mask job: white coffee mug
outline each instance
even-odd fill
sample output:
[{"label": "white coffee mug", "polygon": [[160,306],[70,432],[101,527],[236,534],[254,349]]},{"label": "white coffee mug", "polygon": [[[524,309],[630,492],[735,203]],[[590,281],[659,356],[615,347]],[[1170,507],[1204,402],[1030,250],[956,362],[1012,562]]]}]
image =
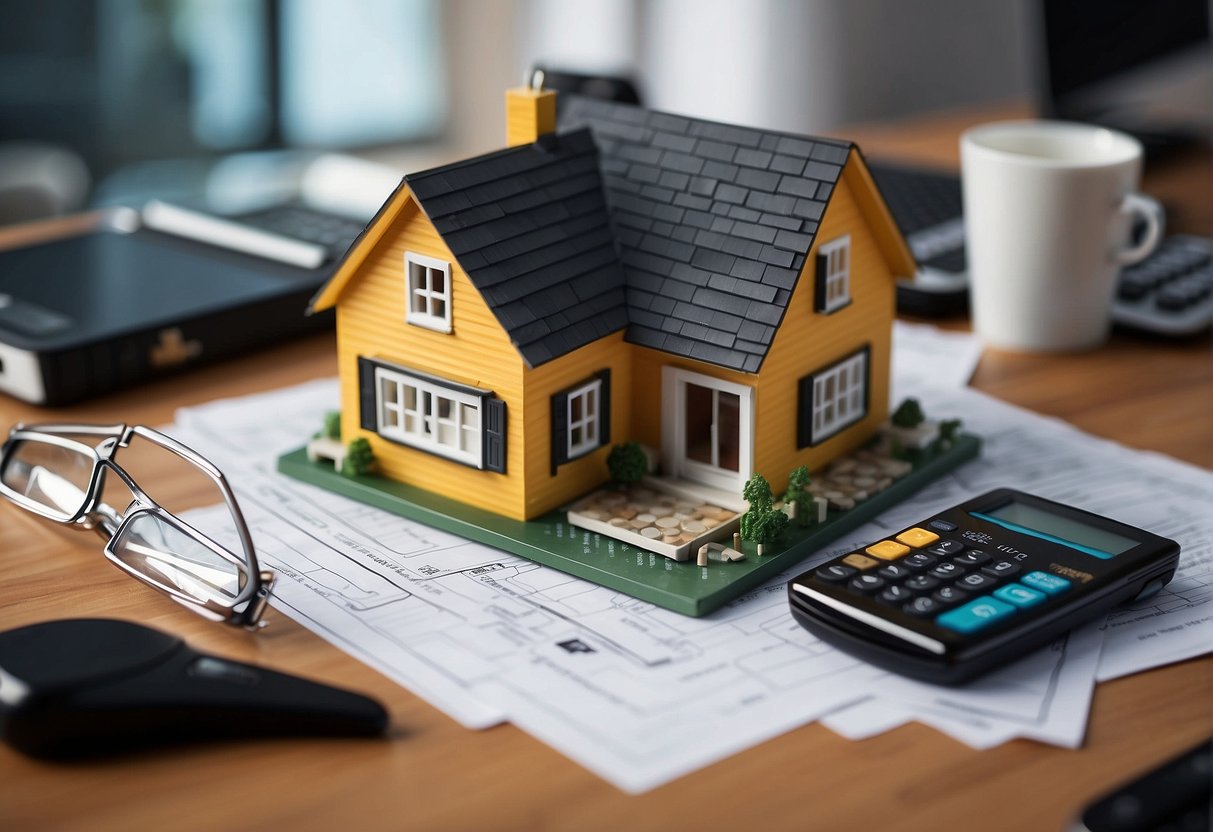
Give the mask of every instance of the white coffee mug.
[{"label": "white coffee mug", "polygon": [[[1044,120],[990,123],[969,130],[961,136],[962,179],[973,324],[978,337],[992,346],[1021,351],[1079,350],[1098,346],[1108,337],[1117,274],[1121,266],[1141,261],[1155,248],[1162,234],[1162,208],[1155,200],[1135,192],[1140,176],[1142,149],[1139,142],[1126,134],[1089,125]],[[1134,217],[1142,219],[1145,231],[1137,245],[1128,245]]]}]

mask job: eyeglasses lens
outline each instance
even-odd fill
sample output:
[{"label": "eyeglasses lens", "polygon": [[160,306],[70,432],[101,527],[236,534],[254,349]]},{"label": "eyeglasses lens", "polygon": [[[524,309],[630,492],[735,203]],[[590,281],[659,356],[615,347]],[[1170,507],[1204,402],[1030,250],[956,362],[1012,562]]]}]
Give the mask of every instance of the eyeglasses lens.
[{"label": "eyeglasses lens", "polygon": [[169,518],[152,512],[139,511],[133,514],[111,542],[109,548],[113,555],[129,569],[142,575],[157,585],[178,590],[198,600],[232,601],[237,595],[242,583],[242,575],[238,567],[192,536]]},{"label": "eyeglasses lens", "polygon": [[[224,506],[224,495],[213,479],[188,459],[142,435],[136,434],[130,437],[129,444],[116,450],[113,460],[149,498],[169,513],[225,546],[235,546],[234,552],[240,553],[239,542],[235,537],[235,526],[230,513]],[[122,514],[135,496],[119,475],[106,471],[102,500]],[[220,505],[220,510],[199,512],[195,509]]]},{"label": "eyeglasses lens", "polygon": [[95,461],[90,454],[46,442],[23,440],[11,445],[0,478],[7,487],[37,503],[58,519],[65,520],[75,515],[84,507]]}]

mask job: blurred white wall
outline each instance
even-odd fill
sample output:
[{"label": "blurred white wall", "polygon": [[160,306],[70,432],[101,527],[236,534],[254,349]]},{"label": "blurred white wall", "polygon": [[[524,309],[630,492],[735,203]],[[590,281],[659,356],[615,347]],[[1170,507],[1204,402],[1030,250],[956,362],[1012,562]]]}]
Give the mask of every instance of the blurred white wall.
[{"label": "blurred white wall", "polygon": [[[633,68],[649,107],[793,131],[811,132],[856,122],[978,102],[1031,96],[1029,0],[669,0],[507,0],[518,15],[517,75],[532,61],[591,72]],[[480,5],[476,0],[457,0],[456,5]]]}]

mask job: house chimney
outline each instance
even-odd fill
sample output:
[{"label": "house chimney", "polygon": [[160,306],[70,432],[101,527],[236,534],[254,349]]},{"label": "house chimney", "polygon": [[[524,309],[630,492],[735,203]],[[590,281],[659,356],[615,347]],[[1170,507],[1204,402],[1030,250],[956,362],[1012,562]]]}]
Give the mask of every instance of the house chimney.
[{"label": "house chimney", "polygon": [[556,132],[556,95],[554,91],[541,89],[544,75],[542,70],[536,70],[524,86],[506,90],[506,117],[507,145],[513,146],[534,143],[540,136]]}]

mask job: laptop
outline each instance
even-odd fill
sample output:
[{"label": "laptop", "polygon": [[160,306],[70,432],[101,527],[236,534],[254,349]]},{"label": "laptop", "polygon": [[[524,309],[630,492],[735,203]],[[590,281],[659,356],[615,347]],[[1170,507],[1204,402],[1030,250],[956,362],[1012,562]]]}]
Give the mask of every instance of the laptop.
[{"label": "laptop", "polygon": [[[0,36],[0,152],[10,145],[74,153],[93,180],[88,207],[104,209],[99,222],[82,233],[70,222],[67,234],[0,252],[0,390],[39,405],[64,405],[209,360],[235,355],[331,324],[327,318],[306,318],[307,302],[399,181],[400,171],[362,161],[347,153],[432,138],[442,125],[438,18],[430,4],[387,4],[358,0],[345,4],[290,4],[267,0],[228,4],[169,0],[163,3],[79,4],[69,0],[13,7]],[[0,175],[0,205],[17,208],[37,203],[20,186],[4,194],[5,177]],[[47,19],[72,19],[72,27],[46,26]]]}]

